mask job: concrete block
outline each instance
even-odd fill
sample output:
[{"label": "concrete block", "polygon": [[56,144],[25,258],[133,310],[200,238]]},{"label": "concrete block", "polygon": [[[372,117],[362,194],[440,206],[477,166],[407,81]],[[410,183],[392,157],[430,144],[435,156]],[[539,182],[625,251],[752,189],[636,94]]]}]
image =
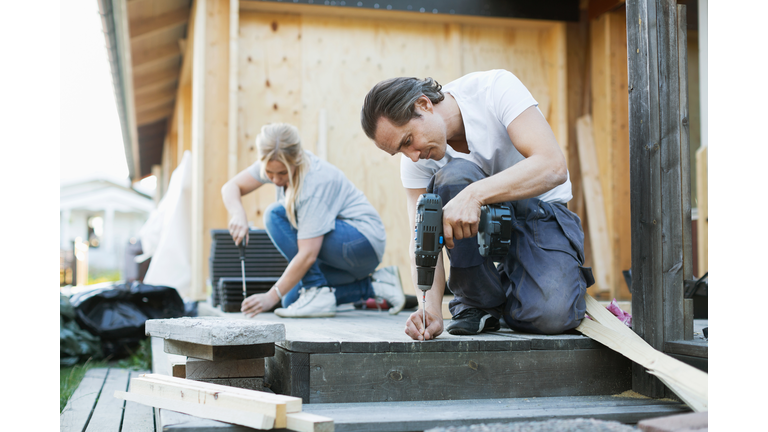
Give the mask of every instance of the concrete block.
[{"label": "concrete block", "polygon": [[644,432],[683,432],[706,431],[708,428],[708,412],[698,412],[696,413],[691,413],[668,416],[654,418],[640,421],[637,428]]},{"label": "concrete block", "polygon": [[211,346],[249,345],[282,342],[285,338],[285,329],[284,324],[250,320],[237,320],[215,317],[183,317],[181,318],[150,320],[146,320],[145,331],[146,335],[160,338]]},{"label": "concrete block", "polygon": [[221,361],[216,362],[188,357],[186,364],[186,378],[191,379],[220,378],[234,378],[263,377],[265,370],[265,358]]}]

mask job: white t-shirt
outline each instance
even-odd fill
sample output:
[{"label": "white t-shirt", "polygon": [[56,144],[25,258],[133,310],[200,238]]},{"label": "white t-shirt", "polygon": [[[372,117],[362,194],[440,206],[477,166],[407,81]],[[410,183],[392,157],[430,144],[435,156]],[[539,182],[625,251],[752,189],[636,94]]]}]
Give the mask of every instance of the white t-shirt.
[{"label": "white t-shirt", "polygon": [[[462,158],[471,161],[480,167],[486,175],[491,176],[508,168],[524,159],[511,141],[506,127],[520,114],[531,106],[538,106],[537,102],[520,80],[507,70],[491,70],[491,71],[471,73],[443,86],[442,91],[451,94],[457,102],[462,115],[469,154],[458,152],[447,146],[445,156],[439,161],[424,159],[414,162],[403,154],[401,158],[401,180],[404,188],[415,189],[426,188],[434,174],[453,158]],[[567,203],[572,197],[571,184],[568,176],[566,182],[538,196],[541,201]]]},{"label": "white t-shirt", "polygon": [[[334,229],[336,219],[341,219],[357,229],[369,242],[380,260],[384,254],[386,237],[383,223],[379,215],[361,191],[355,187],[338,168],[305,150],[309,158],[311,166],[304,179],[303,185],[295,206],[298,230],[297,239],[315,238],[326,234]],[[254,178],[262,183],[272,183],[267,177],[261,175],[261,163],[257,161],[247,169]],[[285,205],[284,187],[277,187],[277,200]]]}]

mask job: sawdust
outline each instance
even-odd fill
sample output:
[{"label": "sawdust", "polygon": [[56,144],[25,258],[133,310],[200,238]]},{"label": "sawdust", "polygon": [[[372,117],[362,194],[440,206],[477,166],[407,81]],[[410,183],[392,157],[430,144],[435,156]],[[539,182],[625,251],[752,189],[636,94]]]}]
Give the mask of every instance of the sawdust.
[{"label": "sawdust", "polygon": [[[653,399],[644,395],[643,395],[631,390],[627,390],[619,394],[613,395],[611,397],[633,398],[642,399]],[[671,402],[680,402],[674,399],[668,398],[660,398],[655,400]]]}]

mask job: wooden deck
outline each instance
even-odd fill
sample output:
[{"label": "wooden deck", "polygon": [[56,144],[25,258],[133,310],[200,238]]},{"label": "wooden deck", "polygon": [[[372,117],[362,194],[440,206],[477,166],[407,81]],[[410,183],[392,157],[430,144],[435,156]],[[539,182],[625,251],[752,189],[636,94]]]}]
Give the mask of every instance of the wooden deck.
[{"label": "wooden deck", "polygon": [[[254,319],[284,323],[287,340],[276,345],[275,356],[267,360],[265,381],[274,392],[301,397],[305,403],[303,411],[333,418],[336,431],[422,431],[428,428],[490,423],[587,417],[633,424],[643,419],[690,411],[677,401],[650,399],[626,393],[631,387],[631,361],[582,335],[546,336],[517,333],[505,328],[500,331],[476,336],[455,336],[445,333],[433,341],[421,342],[409,340],[403,330],[408,311],[394,317],[385,312],[355,310],[347,306],[340,309],[334,319],[283,319],[267,312]],[[61,418],[61,430],[157,431],[234,431],[251,429],[164,410],[158,410],[109,397],[116,390],[126,390],[131,376],[138,373],[115,369],[93,369],[84,379]],[[185,358],[164,353],[162,339],[152,338],[153,372],[171,375],[170,364]],[[701,339],[675,348],[695,354],[706,348],[706,341]],[[246,319],[242,314],[211,311],[204,306],[200,311],[231,319]]]}]

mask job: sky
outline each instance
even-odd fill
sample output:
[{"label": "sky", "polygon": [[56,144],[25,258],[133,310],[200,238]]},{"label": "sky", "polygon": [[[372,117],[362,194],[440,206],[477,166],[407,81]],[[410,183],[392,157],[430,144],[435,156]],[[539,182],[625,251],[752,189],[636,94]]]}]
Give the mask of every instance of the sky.
[{"label": "sky", "polygon": [[[108,179],[120,184],[128,184],[128,170],[120,122],[117,109],[106,44],[96,0],[67,1],[67,7],[61,9],[60,24],[61,73],[60,78],[61,111],[60,182],[75,181],[79,179],[97,177]],[[153,178],[138,183],[135,188],[149,193],[153,192]]]}]

